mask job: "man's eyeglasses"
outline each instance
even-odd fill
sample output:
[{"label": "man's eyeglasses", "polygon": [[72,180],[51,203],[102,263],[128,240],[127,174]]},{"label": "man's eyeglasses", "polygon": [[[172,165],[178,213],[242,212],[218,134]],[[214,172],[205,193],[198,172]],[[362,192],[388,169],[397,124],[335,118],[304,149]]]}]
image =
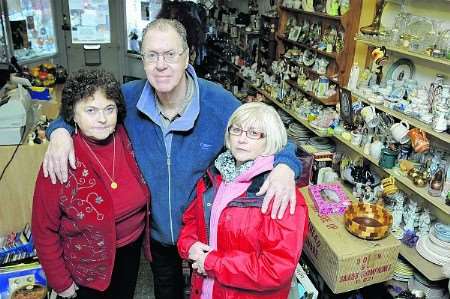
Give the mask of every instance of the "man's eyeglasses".
[{"label": "man's eyeglasses", "polygon": [[236,126],[231,125],[228,129],[229,134],[232,135],[237,136],[241,136],[244,131],[249,139],[257,140],[265,137],[265,134],[262,132],[258,131],[254,129],[244,130]]},{"label": "man's eyeglasses", "polygon": [[180,53],[174,50],[168,51],[161,53],[156,52],[152,51],[146,52],[141,53],[141,56],[145,64],[146,63],[153,64],[157,62],[158,61],[160,56],[162,56],[164,61],[167,63],[177,63],[179,58],[186,50],[187,49],[183,49]]}]

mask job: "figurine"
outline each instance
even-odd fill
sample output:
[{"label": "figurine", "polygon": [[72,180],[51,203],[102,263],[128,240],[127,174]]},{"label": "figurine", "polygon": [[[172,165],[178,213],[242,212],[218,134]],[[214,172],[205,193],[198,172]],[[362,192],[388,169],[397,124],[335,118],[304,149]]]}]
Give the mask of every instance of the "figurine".
[{"label": "figurine", "polygon": [[413,201],[410,201],[406,210],[405,215],[403,215],[405,222],[404,231],[411,230],[409,231],[414,231],[414,224],[416,220],[417,214],[416,215],[417,207],[417,202]]},{"label": "figurine", "polygon": [[35,144],[34,141],[35,137],[36,139],[36,134],[34,132],[30,132],[32,133],[29,133],[27,137],[27,141],[28,145],[33,145]]},{"label": "figurine", "polygon": [[378,47],[373,50],[371,54],[372,58],[373,58],[372,71],[376,76],[376,84],[380,85],[382,78],[383,72],[382,74],[382,69],[383,67],[387,61],[388,57],[386,54],[386,49],[383,45],[382,47]]},{"label": "figurine", "polygon": [[398,193],[395,196],[395,203],[392,215],[393,217],[393,222],[391,230],[394,231],[396,231],[400,229],[400,225],[402,221],[403,212],[404,206],[403,207],[404,199],[404,198],[402,194]]},{"label": "figurine", "polygon": [[378,35],[379,33],[381,18],[386,1],[384,0],[377,0],[376,3],[376,11],[375,16],[371,24],[367,26],[361,27],[360,30],[363,34],[374,35]]},{"label": "figurine", "polygon": [[424,237],[425,236],[429,233],[430,229],[431,220],[430,216],[430,212],[428,209],[424,209],[424,211],[420,214],[419,219],[419,224],[418,231],[417,235],[420,237]]}]

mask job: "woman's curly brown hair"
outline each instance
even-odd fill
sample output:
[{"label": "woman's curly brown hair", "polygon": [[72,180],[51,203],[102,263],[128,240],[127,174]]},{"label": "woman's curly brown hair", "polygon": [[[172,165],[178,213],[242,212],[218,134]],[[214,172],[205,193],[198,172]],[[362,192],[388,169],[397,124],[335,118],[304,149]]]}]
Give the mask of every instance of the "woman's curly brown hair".
[{"label": "woman's curly brown hair", "polygon": [[103,70],[92,70],[82,69],[70,75],[64,86],[62,93],[62,101],[60,111],[60,116],[69,124],[74,125],[74,107],[78,102],[94,95],[97,90],[102,90],[106,98],[112,100],[116,105],[118,110],[117,119],[117,123],[122,123],[126,115],[125,105],[123,95],[121,91],[120,83],[116,80],[112,74]]}]

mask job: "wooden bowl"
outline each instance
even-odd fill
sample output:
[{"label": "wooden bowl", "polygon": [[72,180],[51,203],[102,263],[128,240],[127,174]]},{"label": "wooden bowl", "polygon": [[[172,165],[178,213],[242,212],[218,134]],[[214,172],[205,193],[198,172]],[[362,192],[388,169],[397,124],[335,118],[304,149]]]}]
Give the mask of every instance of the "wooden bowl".
[{"label": "wooden bowl", "polygon": [[377,240],[386,237],[392,224],[392,216],[383,206],[367,203],[352,203],[345,212],[344,215],[345,226],[348,231],[359,238],[370,240]]}]

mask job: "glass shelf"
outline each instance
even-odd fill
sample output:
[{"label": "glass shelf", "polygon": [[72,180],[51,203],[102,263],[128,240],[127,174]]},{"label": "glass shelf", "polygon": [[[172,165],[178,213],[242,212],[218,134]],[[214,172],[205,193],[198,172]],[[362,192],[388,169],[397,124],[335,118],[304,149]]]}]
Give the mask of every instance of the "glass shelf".
[{"label": "glass shelf", "polygon": [[387,50],[408,56],[417,58],[431,62],[448,66],[450,66],[450,59],[432,57],[425,54],[409,51],[409,50],[396,47],[391,47],[393,46],[386,45],[382,42],[379,42],[366,39],[357,37],[355,40],[374,47],[384,46]]}]

